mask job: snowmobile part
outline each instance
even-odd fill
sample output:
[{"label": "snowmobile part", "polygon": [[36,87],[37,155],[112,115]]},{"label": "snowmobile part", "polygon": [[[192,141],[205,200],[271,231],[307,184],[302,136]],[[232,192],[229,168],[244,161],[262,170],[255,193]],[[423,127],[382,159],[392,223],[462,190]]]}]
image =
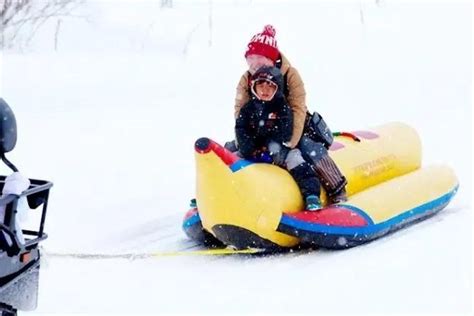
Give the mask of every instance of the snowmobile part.
[{"label": "snowmobile part", "polygon": [[[47,209],[49,193],[52,183],[47,181],[42,180],[30,179],[31,186],[19,196],[13,195],[9,195],[0,197],[0,205],[5,205],[5,216],[3,224],[0,222],[0,288],[20,274],[31,264],[39,260],[38,246],[41,241],[47,238],[47,234],[44,231],[44,227]],[[38,200],[43,200],[42,214],[38,230],[21,230],[26,239],[24,244],[20,243],[15,233],[16,209],[18,200],[21,196],[27,198],[32,195],[35,195],[36,204]],[[2,188],[6,178],[5,176],[0,176],[0,189]]]},{"label": "snowmobile part", "polygon": [[[4,211],[4,218],[0,218],[0,302],[5,303],[7,299],[5,296],[8,291],[6,289],[13,287],[13,292],[17,294],[12,297],[18,297],[18,290],[15,285],[28,273],[39,266],[40,257],[40,253],[38,248],[39,242],[47,238],[47,234],[44,231],[44,227],[48,202],[49,191],[52,186],[51,182],[43,180],[29,179],[30,185],[25,191],[18,195],[14,194],[4,195],[0,196],[0,205]],[[3,162],[15,172],[19,170],[5,157],[5,153],[14,149],[17,139],[17,129],[15,117],[13,112],[5,101],[0,98],[0,156]],[[39,226],[38,230],[30,230],[22,229],[21,242],[18,237],[17,213],[18,201],[23,198],[26,198],[30,207],[36,208],[43,204]],[[4,192],[3,191],[7,176],[0,176],[0,192]],[[9,304],[16,308],[15,304]]]}]

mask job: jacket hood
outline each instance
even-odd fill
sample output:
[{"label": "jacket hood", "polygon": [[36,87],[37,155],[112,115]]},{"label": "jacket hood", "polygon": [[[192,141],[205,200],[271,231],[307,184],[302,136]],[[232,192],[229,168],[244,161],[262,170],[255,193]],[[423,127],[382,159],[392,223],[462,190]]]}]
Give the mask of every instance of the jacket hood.
[{"label": "jacket hood", "polygon": [[268,81],[273,83],[277,86],[277,90],[274,97],[283,95],[283,76],[281,72],[278,68],[274,67],[267,66],[263,66],[256,71],[251,77],[251,85],[250,83],[252,93],[255,97],[255,89],[254,89],[256,82],[263,80]]}]

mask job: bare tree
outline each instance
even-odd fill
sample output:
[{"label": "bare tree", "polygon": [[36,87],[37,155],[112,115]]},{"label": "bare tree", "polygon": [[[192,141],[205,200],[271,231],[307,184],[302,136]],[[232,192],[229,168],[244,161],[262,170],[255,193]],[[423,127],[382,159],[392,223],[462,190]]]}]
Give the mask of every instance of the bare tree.
[{"label": "bare tree", "polygon": [[161,0],[160,3],[161,8],[172,8],[173,6],[173,4],[172,0]]},{"label": "bare tree", "polygon": [[53,18],[57,18],[71,16],[74,9],[75,9],[86,0],[0,0],[0,48],[8,48],[13,46],[19,35],[24,30],[28,32],[25,39],[26,43],[30,42],[40,27],[47,21]]}]

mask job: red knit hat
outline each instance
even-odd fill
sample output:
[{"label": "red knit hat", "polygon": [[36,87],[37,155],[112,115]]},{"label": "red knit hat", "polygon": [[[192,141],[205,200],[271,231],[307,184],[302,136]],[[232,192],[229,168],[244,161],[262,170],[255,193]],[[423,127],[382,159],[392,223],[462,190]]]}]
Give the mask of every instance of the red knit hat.
[{"label": "red knit hat", "polygon": [[248,45],[247,51],[245,53],[245,57],[253,54],[257,55],[261,55],[266,57],[270,59],[274,62],[278,59],[280,54],[277,46],[277,42],[275,39],[276,32],[275,28],[271,25],[266,25],[261,33],[259,33],[253,36]]}]

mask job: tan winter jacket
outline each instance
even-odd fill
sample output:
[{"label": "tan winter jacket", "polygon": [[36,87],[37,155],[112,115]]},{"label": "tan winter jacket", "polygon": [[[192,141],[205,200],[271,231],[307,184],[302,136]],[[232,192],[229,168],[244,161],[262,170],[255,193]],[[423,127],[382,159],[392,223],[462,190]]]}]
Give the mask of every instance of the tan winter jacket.
[{"label": "tan winter jacket", "polygon": [[[282,64],[280,69],[284,77],[286,74],[287,89],[288,91],[287,100],[293,112],[294,117],[292,138],[289,143],[289,147],[293,148],[297,145],[302,135],[307,111],[306,100],[306,94],[303,82],[297,70],[291,66],[289,62],[283,54],[281,54]],[[250,74],[247,70],[242,76],[237,87],[237,90],[235,102],[235,118],[238,117],[241,107],[247,103],[250,99],[250,95],[249,80]]]}]

